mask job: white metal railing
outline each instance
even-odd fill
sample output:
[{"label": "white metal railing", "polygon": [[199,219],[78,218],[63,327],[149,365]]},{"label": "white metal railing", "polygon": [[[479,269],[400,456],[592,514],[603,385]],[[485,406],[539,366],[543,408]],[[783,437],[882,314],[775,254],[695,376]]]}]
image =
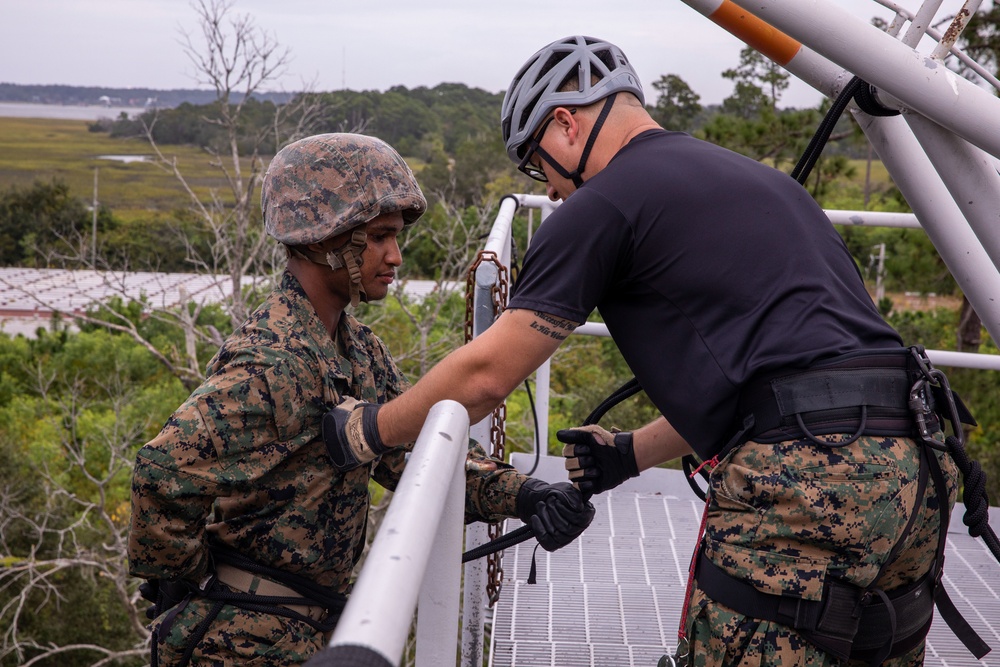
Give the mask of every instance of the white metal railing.
[{"label": "white metal railing", "polygon": [[455,644],[458,634],[462,540],[465,487],[464,463],[466,458],[469,418],[464,406],[448,399],[432,406],[360,574],[327,648],[308,661],[309,667],[369,667],[399,665],[416,607],[430,612],[418,615],[416,667],[439,667],[456,664]]}]

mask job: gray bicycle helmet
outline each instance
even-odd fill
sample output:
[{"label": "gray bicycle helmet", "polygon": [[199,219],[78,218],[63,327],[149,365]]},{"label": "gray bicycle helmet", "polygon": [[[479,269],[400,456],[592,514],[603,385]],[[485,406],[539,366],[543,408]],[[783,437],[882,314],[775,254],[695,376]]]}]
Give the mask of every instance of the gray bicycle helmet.
[{"label": "gray bicycle helmet", "polygon": [[[632,93],[645,105],[644,96],[638,76],[625,55],[617,46],[603,40],[585,36],[571,36],[551,43],[531,56],[515,77],[506,93],[501,110],[502,133],[508,155],[517,164],[523,157],[523,146],[552,109],[561,106],[586,106],[620,91]],[[579,81],[579,90],[560,91],[566,82],[574,77]]]}]

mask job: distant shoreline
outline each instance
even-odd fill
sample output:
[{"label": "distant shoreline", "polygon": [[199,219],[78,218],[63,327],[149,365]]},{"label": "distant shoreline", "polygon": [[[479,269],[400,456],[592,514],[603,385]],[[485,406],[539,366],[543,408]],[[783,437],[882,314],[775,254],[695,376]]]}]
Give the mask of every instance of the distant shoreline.
[{"label": "distant shoreline", "polygon": [[32,118],[89,121],[96,121],[103,118],[115,119],[125,112],[129,117],[134,117],[148,110],[142,107],[109,106],[99,105],[68,105],[14,102],[0,102],[0,117]]}]

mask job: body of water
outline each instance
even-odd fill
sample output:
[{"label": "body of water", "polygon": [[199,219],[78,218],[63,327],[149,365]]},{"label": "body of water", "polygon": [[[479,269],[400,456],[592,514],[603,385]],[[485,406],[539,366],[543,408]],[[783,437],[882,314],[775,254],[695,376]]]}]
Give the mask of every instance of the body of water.
[{"label": "body of water", "polygon": [[39,118],[94,121],[104,118],[115,119],[119,117],[121,113],[125,113],[130,117],[134,117],[147,110],[141,107],[131,107],[92,105],[65,105],[30,103],[0,103],[0,117]]}]

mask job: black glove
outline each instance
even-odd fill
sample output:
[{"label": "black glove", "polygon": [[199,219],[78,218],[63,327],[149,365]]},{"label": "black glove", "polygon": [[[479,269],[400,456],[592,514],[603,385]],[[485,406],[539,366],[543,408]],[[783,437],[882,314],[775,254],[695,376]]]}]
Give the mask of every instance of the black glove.
[{"label": "black glove", "polygon": [[138,590],[143,598],[155,604],[147,608],[145,614],[149,620],[153,620],[165,611],[180,603],[194,588],[192,584],[184,580],[170,580],[150,579],[140,585]]},{"label": "black glove", "polygon": [[628,479],[639,475],[633,449],[633,438],[631,432],[621,432],[613,434],[596,425],[589,425],[581,427],[557,431],[557,439],[566,444],[563,450],[566,468],[569,472],[569,477],[583,493],[593,495],[601,493],[619,485]]},{"label": "black glove", "polygon": [[377,415],[380,405],[360,402],[353,398],[348,398],[325,414],[322,421],[322,432],[324,441],[334,465],[341,472],[350,471],[373,460],[388,450],[381,440],[377,425]]},{"label": "black glove", "polygon": [[546,551],[554,551],[570,543],[589,526],[595,515],[595,510],[592,504],[585,502],[580,492],[568,482],[550,484],[534,478],[529,478],[523,484],[516,497],[516,507],[517,515],[523,522],[531,527],[538,542]]},{"label": "black glove", "polygon": [[159,597],[160,580],[155,579],[144,581],[139,587],[138,590],[142,598],[154,604],[147,608],[145,614],[149,620],[154,620],[159,613],[157,602]]}]

